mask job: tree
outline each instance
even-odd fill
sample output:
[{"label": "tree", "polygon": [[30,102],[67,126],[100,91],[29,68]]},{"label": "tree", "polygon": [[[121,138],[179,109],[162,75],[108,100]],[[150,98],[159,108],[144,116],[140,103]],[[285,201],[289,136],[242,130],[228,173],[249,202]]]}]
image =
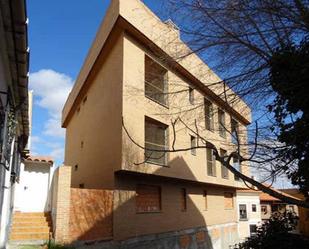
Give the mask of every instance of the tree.
[{"label": "tree", "polygon": [[309,248],[308,240],[297,234],[289,233],[296,228],[297,221],[297,217],[292,213],[286,212],[282,214],[277,214],[271,217],[268,221],[264,222],[261,226],[257,228],[256,234],[250,237],[243,242],[239,244],[234,247],[236,249],[270,249],[274,248],[287,249],[293,248],[294,249],[302,249]]},{"label": "tree", "polygon": [[[308,147],[308,134],[302,132],[308,124],[307,111],[307,102],[302,102],[305,98],[291,98],[291,92],[296,92],[304,96],[306,92],[296,89],[307,89],[307,60],[306,39],[309,29],[309,2],[298,0],[256,0],[252,1],[244,0],[170,0],[167,8],[173,20],[177,23],[182,34],[182,39],[191,47],[178,52],[173,59],[179,61],[195,52],[206,61],[223,79],[210,84],[224,87],[227,85],[248,102],[249,105],[263,109],[259,116],[268,118],[258,118],[261,122],[255,122],[255,126],[249,130],[249,141],[242,141],[241,134],[233,134],[227,126],[223,128],[237,139],[237,146],[234,151],[227,155],[221,155],[219,150],[216,146],[201,135],[196,127],[197,117],[192,114],[190,124],[180,116],[171,118],[171,126],[173,130],[172,149],[151,149],[145,160],[153,155],[207,148],[213,149],[216,159],[237,177],[243,180],[249,187],[253,186],[285,202],[309,208],[309,201],[300,201],[286,196],[240,172],[232,165],[231,160],[236,157],[241,163],[250,163],[250,167],[264,168],[269,173],[265,180],[274,180],[279,174],[285,174],[292,179],[293,183],[299,185],[304,194],[308,196],[309,182],[308,165],[306,168]],[[201,143],[193,147],[175,148],[177,123],[194,133]],[[235,93],[227,90],[221,92],[220,97],[230,106],[235,99]],[[130,140],[141,149],[146,150],[145,146],[136,142],[124,122],[123,126]],[[169,95],[178,94],[187,90],[178,90],[164,93]],[[282,64],[290,65],[290,71],[282,70]],[[302,75],[295,86],[295,75]],[[249,152],[244,152],[241,148],[249,146]],[[169,58],[165,58],[161,56],[160,59],[168,63]],[[181,112],[194,111],[179,108]],[[293,60],[297,62],[295,66],[291,68]],[[205,81],[204,85],[209,88],[209,83]],[[299,100],[295,107],[293,100]],[[287,85],[291,91],[285,91]],[[295,132],[299,139],[295,141]],[[288,80],[282,81],[288,75]],[[135,162],[140,164],[145,162]]]}]

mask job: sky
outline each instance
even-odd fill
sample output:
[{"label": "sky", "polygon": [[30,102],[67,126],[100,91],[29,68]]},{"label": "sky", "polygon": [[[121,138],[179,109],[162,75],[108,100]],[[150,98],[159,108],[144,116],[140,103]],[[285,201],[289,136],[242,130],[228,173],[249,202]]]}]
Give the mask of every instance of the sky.
[{"label": "sky", "polygon": [[[61,128],[61,112],[66,99],[77,77],[81,67],[110,2],[109,0],[55,0],[51,1],[29,0],[27,3],[27,13],[29,21],[28,37],[30,50],[30,68],[29,87],[33,92],[34,97],[33,102],[32,132],[31,141],[31,154],[36,155],[51,155],[55,160],[57,165],[62,164],[64,159],[64,142],[65,130]],[[156,12],[161,8],[161,0],[146,0],[145,3]]]}]

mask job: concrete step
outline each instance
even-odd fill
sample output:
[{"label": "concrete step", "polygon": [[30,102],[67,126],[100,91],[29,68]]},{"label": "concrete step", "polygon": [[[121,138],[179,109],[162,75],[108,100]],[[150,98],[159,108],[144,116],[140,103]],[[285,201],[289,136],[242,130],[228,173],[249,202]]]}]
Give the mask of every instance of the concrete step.
[{"label": "concrete step", "polygon": [[28,232],[35,233],[46,233],[51,232],[51,228],[48,226],[13,226],[11,230],[11,234],[24,233],[30,233]]},{"label": "concrete step", "polygon": [[50,213],[48,212],[14,212],[14,216],[17,217],[27,217],[25,216],[30,217],[28,216],[32,217],[34,216],[37,217],[50,217]]},{"label": "concrete step", "polygon": [[15,233],[10,234],[10,241],[16,241],[33,240],[48,240],[49,238],[49,234],[48,232],[42,233],[38,233],[27,232],[23,233],[19,233],[13,234]]},{"label": "concrete step", "polygon": [[14,215],[12,221],[13,223],[26,222],[39,222],[37,223],[43,222],[47,222],[51,220],[50,218],[44,217],[14,217]]}]

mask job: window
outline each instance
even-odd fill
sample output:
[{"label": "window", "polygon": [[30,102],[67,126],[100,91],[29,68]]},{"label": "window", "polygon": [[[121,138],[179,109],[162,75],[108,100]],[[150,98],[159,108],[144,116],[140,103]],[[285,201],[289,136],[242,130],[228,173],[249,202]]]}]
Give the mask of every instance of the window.
[{"label": "window", "polygon": [[159,103],[167,106],[167,70],[151,59],[147,56],[145,56],[145,96],[146,96]]},{"label": "window", "polygon": [[247,212],[246,205],[244,204],[240,204],[239,207],[239,219],[242,220],[247,220]]},{"label": "window", "polygon": [[204,203],[204,207],[206,211],[208,207],[208,203],[207,200],[208,202],[207,197],[207,192],[205,189],[203,192]]},{"label": "window", "polygon": [[267,206],[265,205],[261,205],[261,211],[263,214],[267,214]]},{"label": "window", "polygon": [[155,163],[153,164],[163,165],[163,166],[167,164],[167,153],[163,151],[164,152],[153,151],[156,150],[165,150],[167,147],[167,127],[166,125],[154,120],[147,117],[145,117],[145,161],[149,163]]},{"label": "window", "polygon": [[256,204],[252,204],[252,212],[256,212],[257,210]]},{"label": "window", "polygon": [[[221,165],[221,177],[225,179],[228,179],[229,177],[229,173],[227,168],[222,164]],[[227,152],[225,150],[221,149],[220,148],[220,153],[221,157],[227,156]]]},{"label": "window", "polygon": [[194,105],[194,89],[190,87],[189,88],[189,100],[190,104]]},{"label": "window", "polygon": [[216,168],[215,157],[212,149],[207,148],[206,150],[207,162],[207,174],[210,176],[216,176]]},{"label": "window", "polygon": [[250,236],[255,235],[256,235],[257,231],[257,225],[249,225],[250,235]]},{"label": "window", "polygon": [[231,119],[231,140],[233,144],[237,144],[238,143],[239,135],[239,127],[237,121],[232,118]]},{"label": "window", "polygon": [[224,195],[224,208],[227,209],[233,209],[234,206],[233,201],[233,193],[227,192],[225,192]]},{"label": "window", "polygon": [[294,206],[293,205],[289,205],[288,208],[290,212],[295,212]]},{"label": "window", "polygon": [[205,99],[204,103],[205,113],[205,128],[208,130],[213,131],[214,129],[213,111],[213,106],[211,102]]},{"label": "window", "polygon": [[191,153],[192,155],[196,155],[196,148],[195,148],[197,145],[197,138],[194,136],[190,136],[191,144]]},{"label": "window", "polygon": [[[238,158],[237,157],[233,157],[233,167],[238,171],[241,173],[241,166]],[[234,177],[234,179],[238,181],[240,180],[239,177],[238,178],[235,174]]]},{"label": "window", "polygon": [[219,129],[219,133],[221,137],[226,138],[226,134],[225,121],[225,112],[219,109],[218,112],[218,119]]},{"label": "window", "polygon": [[161,189],[159,186],[155,186],[140,184],[141,185],[137,185],[136,192],[136,209],[137,213],[153,212],[157,212],[161,211]]},{"label": "window", "polygon": [[183,188],[181,190],[181,211],[186,211],[187,209],[187,195],[186,190],[187,189]]}]

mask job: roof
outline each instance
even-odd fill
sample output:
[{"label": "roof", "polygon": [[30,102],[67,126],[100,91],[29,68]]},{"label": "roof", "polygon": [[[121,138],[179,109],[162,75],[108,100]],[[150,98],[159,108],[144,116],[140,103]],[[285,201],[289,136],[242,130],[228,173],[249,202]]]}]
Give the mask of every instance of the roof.
[{"label": "roof", "polygon": [[0,23],[3,27],[0,28],[1,32],[1,36],[5,37],[5,50],[7,54],[8,62],[8,66],[11,74],[8,83],[11,97],[10,102],[15,108],[19,110],[16,117],[20,126],[20,130],[19,145],[23,148],[26,146],[29,134],[28,100],[28,83],[29,59],[28,38],[26,4],[25,0],[4,0],[0,2]]},{"label": "roof", "polygon": [[[78,105],[82,100],[82,93],[86,90],[89,85],[88,79],[99,57],[106,46],[108,38],[116,27],[138,38],[139,41],[149,49],[152,49],[166,56],[168,62],[171,63],[172,67],[183,75],[200,91],[206,93],[208,97],[225,108],[241,122],[247,125],[251,122],[251,111],[247,104],[236,95],[228,86],[223,84],[219,86],[213,83],[222,81],[196,54],[192,52],[188,46],[181,40],[177,32],[168,25],[163,22],[139,0],[112,0],[101,25],[86,58],[71,92],[66,102],[62,112],[62,127],[66,127],[70,119]],[[189,54],[179,60],[179,51],[185,51],[185,54]],[[227,91],[229,92],[227,101],[221,94]],[[176,42],[177,46],[174,46]]]},{"label": "roof", "polygon": [[[274,197],[266,193],[262,192],[260,194],[260,201],[271,202],[277,202],[275,201],[283,202],[277,198]],[[285,196],[290,197],[295,199],[300,200],[300,199],[296,197],[289,194],[283,192],[274,188],[270,187],[273,190]]]},{"label": "roof", "polygon": [[32,155],[28,156],[26,159],[25,157],[25,161],[30,162],[35,162],[48,163],[53,164],[54,162],[53,158],[49,156],[37,156]]}]

